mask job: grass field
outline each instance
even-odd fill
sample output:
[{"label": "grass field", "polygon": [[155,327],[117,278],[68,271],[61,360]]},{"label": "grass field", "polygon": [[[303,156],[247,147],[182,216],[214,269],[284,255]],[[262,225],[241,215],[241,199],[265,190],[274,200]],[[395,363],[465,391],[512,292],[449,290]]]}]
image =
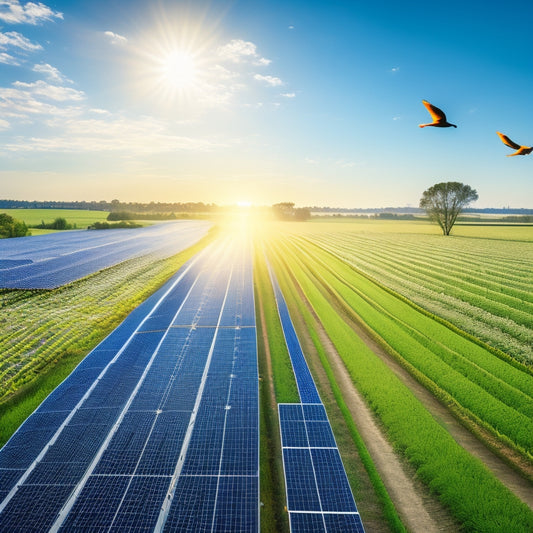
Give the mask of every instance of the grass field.
[{"label": "grass field", "polygon": [[[267,234],[268,247],[280,270],[290,271],[313,307],[351,374],[354,382],[382,422],[392,443],[416,467],[418,475],[449,509],[467,531],[529,531],[533,523],[533,514],[476,459],[461,448],[388,368],[361,340],[350,327],[345,317],[349,316],[362,322],[423,384],[467,422],[480,425],[523,454],[526,460],[531,460],[533,428],[531,424],[533,380],[527,368],[500,357],[467,335],[446,326],[434,316],[411,305],[408,300],[377,283],[348,264],[301,236],[311,230],[316,232],[317,223],[305,224],[282,224]],[[423,225],[406,225],[408,234],[416,234]],[[403,234],[396,225],[391,241]],[[339,234],[344,228],[339,223],[335,223]]]},{"label": "grass field", "polygon": [[[65,218],[67,221],[78,229],[84,229],[91,224],[97,221],[101,222],[105,221],[110,212],[104,211],[78,210],[65,209],[4,209],[0,211],[8,214],[14,218],[23,221],[27,226],[40,224],[43,220],[46,224],[52,222],[58,217]],[[37,235],[39,230],[32,229],[32,235]]]}]

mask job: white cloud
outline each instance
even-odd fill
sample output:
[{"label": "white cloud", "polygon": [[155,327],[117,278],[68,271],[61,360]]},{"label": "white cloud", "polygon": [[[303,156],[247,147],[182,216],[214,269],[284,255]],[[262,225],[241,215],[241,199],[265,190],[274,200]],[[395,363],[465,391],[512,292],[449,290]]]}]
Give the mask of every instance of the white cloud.
[{"label": "white cloud", "polygon": [[394,73],[398,72],[400,69],[400,67],[393,67],[392,69],[391,67],[391,72]]},{"label": "white cloud", "polygon": [[89,112],[99,115],[110,115],[110,112],[104,109],[98,108],[93,108],[89,109]]},{"label": "white cloud", "polygon": [[54,19],[63,19],[63,13],[55,11],[42,3],[27,2],[22,6],[19,0],[0,0],[0,21],[12,24],[18,24],[25,23],[35,25],[45,21],[50,21]]},{"label": "white cloud", "polygon": [[295,98],[296,96],[297,95],[293,92],[289,93],[282,93],[281,96],[287,98]]},{"label": "white cloud", "polygon": [[289,31],[290,30],[293,30],[295,28],[294,25],[292,25],[288,26]]},{"label": "white cloud", "polygon": [[245,41],[240,39],[234,39],[224,45],[219,47],[216,52],[218,56],[224,60],[228,60],[237,63],[245,61],[251,61],[256,65],[260,65],[265,66],[270,64],[271,60],[261,57],[257,52],[257,48],[255,44],[249,41]]},{"label": "white cloud", "polygon": [[2,131],[8,129],[10,126],[9,122],[5,121],[7,120],[0,119],[0,131]]},{"label": "white cloud", "polygon": [[62,74],[58,69],[54,67],[49,64],[45,63],[45,64],[35,64],[32,70],[37,73],[44,74],[50,82],[54,82],[59,84],[64,83],[74,83]]},{"label": "white cloud", "polygon": [[37,43],[33,43],[28,39],[21,34],[17,32],[11,31],[13,32],[0,33],[0,49],[4,49],[4,50],[8,47],[13,47],[28,51],[34,52],[32,51],[42,50],[42,46]]},{"label": "white cloud", "polygon": [[74,89],[50,84],[42,80],[38,80],[38,81],[31,83],[17,81],[13,83],[13,86],[23,92],[30,95],[42,97],[59,102],[70,101],[80,101],[85,98],[85,94],[81,91]]},{"label": "white cloud", "polygon": [[17,66],[20,65],[20,64],[17,59],[16,59],[12,56],[4,52],[0,52],[0,63]]},{"label": "white cloud", "polygon": [[254,79],[258,81],[264,82],[268,85],[273,87],[283,85],[283,83],[281,79],[280,78],[268,75],[264,76],[259,74],[255,74]]},{"label": "white cloud", "polygon": [[124,45],[128,42],[127,38],[111,31],[105,31],[104,33],[106,37],[108,37],[112,45]]}]

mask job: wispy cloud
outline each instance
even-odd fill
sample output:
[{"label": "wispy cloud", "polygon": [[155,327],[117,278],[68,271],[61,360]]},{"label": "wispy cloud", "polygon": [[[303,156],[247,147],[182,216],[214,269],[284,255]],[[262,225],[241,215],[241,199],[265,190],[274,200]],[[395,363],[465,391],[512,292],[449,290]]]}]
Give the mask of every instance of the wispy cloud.
[{"label": "wispy cloud", "polygon": [[250,61],[257,65],[261,65],[265,66],[270,64],[271,60],[261,57],[257,52],[257,48],[255,44],[249,41],[245,41],[240,39],[234,39],[224,45],[219,47],[216,52],[219,57],[224,60],[228,60],[237,63],[245,61]]},{"label": "wispy cloud", "polygon": [[395,73],[400,71],[400,67],[399,66],[395,66],[390,69],[390,72]]},{"label": "wispy cloud", "polygon": [[17,139],[17,142],[7,143],[4,147],[4,151],[11,152],[119,152],[146,155],[159,153],[172,152],[177,150],[190,151],[208,151],[214,148],[227,146],[227,144],[202,138],[179,136],[168,131],[167,124],[150,117],[143,117],[139,119],[131,119],[120,117],[92,118],[56,118],[49,123],[49,127],[54,127],[58,130],[58,134],[45,137],[35,136]]},{"label": "wispy cloud", "polygon": [[35,72],[45,75],[47,79],[51,82],[58,84],[69,83],[69,84],[74,83],[61,73],[58,69],[54,67],[49,64],[45,63],[45,64],[35,64],[32,70]]},{"label": "wispy cloud", "polygon": [[265,82],[268,85],[273,87],[283,85],[283,84],[282,80],[278,77],[270,76],[271,75],[266,75],[255,74],[254,79],[261,82]]},{"label": "wispy cloud", "polygon": [[4,50],[9,47],[17,48],[26,51],[34,52],[35,51],[42,50],[42,46],[37,43],[33,43],[27,38],[18,32],[12,31],[12,32],[0,33],[0,49]]},{"label": "wispy cloud", "polygon": [[112,45],[124,45],[128,42],[127,38],[111,31],[105,31],[104,33],[105,35],[110,41]]},{"label": "wispy cloud", "polygon": [[46,21],[51,21],[55,19],[63,19],[63,14],[54,10],[42,3],[27,2],[22,5],[19,0],[0,0],[0,21],[11,24],[26,24],[37,25]]},{"label": "wispy cloud", "polygon": [[297,95],[293,92],[289,92],[291,93],[282,93],[281,96],[287,98],[295,98],[296,96]]},{"label": "wispy cloud", "polygon": [[18,60],[9,54],[4,52],[0,52],[0,63],[6,64],[8,65],[19,66],[20,64]]},{"label": "wispy cloud", "polygon": [[5,120],[1,119],[0,120],[0,131],[3,131],[9,128],[10,126],[9,122]]}]

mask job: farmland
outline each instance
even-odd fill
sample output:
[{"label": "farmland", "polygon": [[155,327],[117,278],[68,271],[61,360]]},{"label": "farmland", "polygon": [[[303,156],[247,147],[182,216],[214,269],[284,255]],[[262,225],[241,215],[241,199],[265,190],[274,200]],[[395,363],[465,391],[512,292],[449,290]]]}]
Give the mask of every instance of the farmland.
[{"label": "farmland", "polygon": [[[421,478],[467,530],[498,531],[505,527],[526,532],[532,516],[478,461],[459,446],[412,394],[374,354],[355,332],[351,324],[360,323],[385,348],[389,355],[403,366],[466,425],[509,459],[513,458],[531,475],[532,442],[533,384],[530,368],[516,361],[516,355],[491,346],[448,322],[434,310],[430,312],[339,257],[350,246],[350,256],[359,256],[356,245],[358,234],[357,224],[312,222],[305,224],[279,224],[275,231],[263,231],[263,238],[270,257],[280,273],[287,272],[285,291],[291,283],[293,295],[302,294],[317,315],[351,375],[353,382],[386,428],[389,440],[411,463]],[[418,246],[423,249],[425,239],[433,243],[433,255],[442,241],[441,257],[448,246],[454,259],[467,250],[474,251],[488,259],[494,256],[494,242],[502,239],[464,238],[443,242],[443,238],[419,232],[424,226],[409,225],[408,231],[374,232],[379,226],[372,226],[366,238],[373,241],[376,252],[381,249],[375,242],[392,244],[403,240],[403,250],[410,235],[416,236]],[[516,267],[513,283],[527,288],[529,281],[525,266],[530,245],[525,238],[515,246],[515,254],[507,261],[517,263],[516,257],[524,258],[522,273]],[[499,259],[503,262],[509,250],[507,241],[501,243]],[[516,510],[505,518],[499,515],[500,510],[509,505]],[[453,263],[440,258],[445,271]],[[486,487],[486,493],[474,497],[480,486]],[[389,261],[394,261],[394,252],[389,254]],[[478,284],[484,286],[484,279],[477,279]],[[412,253],[414,263],[420,256]],[[453,288],[451,276],[447,284]],[[476,501],[473,509],[468,501]]]},{"label": "farmland", "polygon": [[[278,403],[298,403],[298,390],[277,313],[266,261],[275,271],[310,368],[327,411],[356,501],[369,531],[424,530],[408,521],[382,469],[360,430],[358,416],[350,402],[355,390],[400,460],[408,462],[407,472],[442,509],[434,520],[450,531],[530,531],[533,524],[532,505],[522,490],[505,483],[450,432],[447,423],[422,399],[411,383],[400,375],[399,367],[454,419],[460,421],[463,432],[475,434],[484,448],[497,452],[503,465],[510,464],[524,476],[533,480],[533,391],[531,339],[533,229],[529,227],[457,226],[452,237],[441,237],[436,228],[421,221],[316,221],[304,223],[258,222],[254,224],[254,276],[261,407],[261,529],[267,531],[288,531],[277,407]],[[2,306],[0,345],[2,352],[0,411],[3,441],[79,360],[138,304],[218,234],[225,234],[229,227],[220,227],[193,248],[166,260],[135,258],[53,291],[1,290]],[[338,381],[339,364],[343,367],[349,383]]]}]

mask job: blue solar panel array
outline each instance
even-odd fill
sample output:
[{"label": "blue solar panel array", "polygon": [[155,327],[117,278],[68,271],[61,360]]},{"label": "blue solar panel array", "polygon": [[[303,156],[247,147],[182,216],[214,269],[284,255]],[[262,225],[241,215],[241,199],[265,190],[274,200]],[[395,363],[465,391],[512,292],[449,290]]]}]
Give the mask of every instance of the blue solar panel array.
[{"label": "blue solar panel array", "polygon": [[226,242],[211,247],[184,266],[176,276],[138,308],[76,368],[0,450],[0,532],[43,531],[259,531],[259,434],[257,354],[250,247],[238,241]]},{"label": "blue solar panel array", "polygon": [[342,461],[327,415],[306,362],[289,314],[287,306],[274,273],[269,267],[280,318],[299,391],[301,404],[279,404],[278,409],[286,486],[286,490],[291,532],[296,533],[325,532],[352,533],[364,533],[363,525],[355,503]]},{"label": "blue solar panel array", "polygon": [[152,254],[159,258],[169,257],[190,246],[204,236],[209,228],[209,223],[205,221],[179,221],[168,223],[163,223],[136,229],[118,229],[102,231],[69,231],[26,238],[0,239],[0,288],[39,289],[52,289],[79,279],[100,270],[117,264],[131,258]]}]

